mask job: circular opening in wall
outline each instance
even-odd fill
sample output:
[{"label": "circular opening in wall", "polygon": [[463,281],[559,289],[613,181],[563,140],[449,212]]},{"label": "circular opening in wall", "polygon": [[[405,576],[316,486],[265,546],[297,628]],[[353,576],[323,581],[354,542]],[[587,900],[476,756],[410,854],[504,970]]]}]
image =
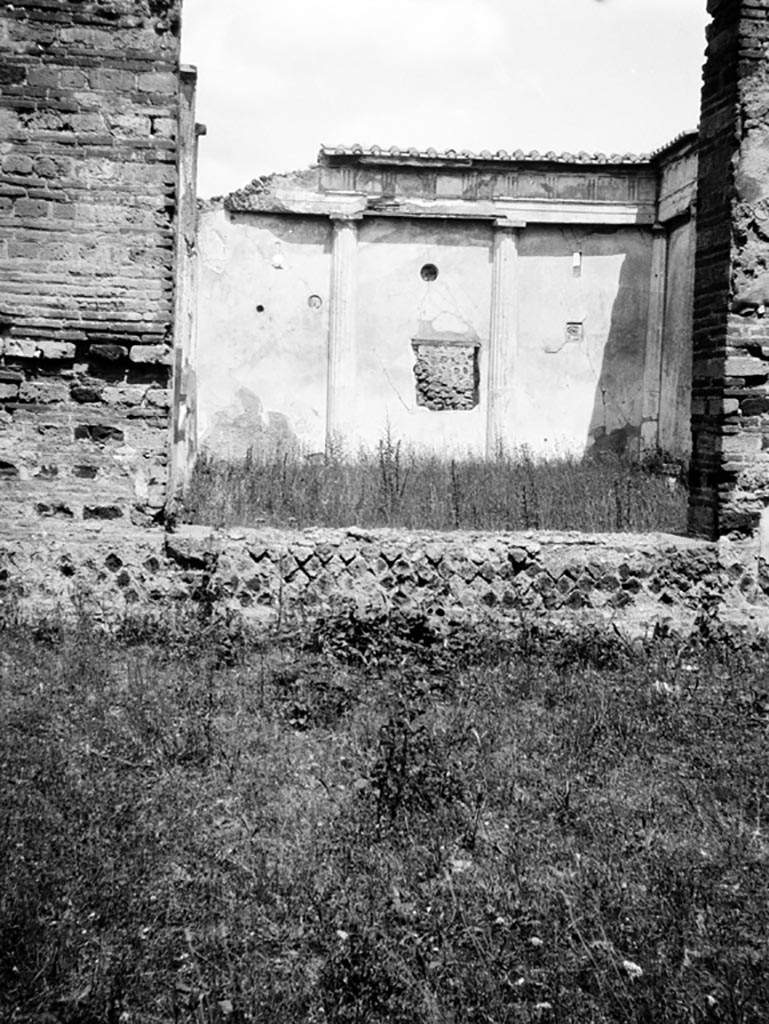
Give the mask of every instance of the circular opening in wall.
[{"label": "circular opening in wall", "polygon": [[436,280],[438,276],[438,269],[433,263],[428,263],[421,267],[420,275],[423,280],[427,282],[432,282]]},{"label": "circular opening in wall", "polygon": [[307,301],[308,307],[314,310],[319,310],[322,306],[322,300],[320,296],[316,294],[313,294],[309,296]]},{"label": "circular opening in wall", "polygon": [[256,311],[259,313],[263,313],[265,308],[263,304],[257,304],[256,307]]}]

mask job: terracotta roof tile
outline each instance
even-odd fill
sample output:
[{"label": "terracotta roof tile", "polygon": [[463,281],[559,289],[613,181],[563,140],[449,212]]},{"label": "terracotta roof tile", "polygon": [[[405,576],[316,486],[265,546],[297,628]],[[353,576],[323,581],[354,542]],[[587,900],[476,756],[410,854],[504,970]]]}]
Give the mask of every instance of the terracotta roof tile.
[{"label": "terracotta roof tile", "polygon": [[656,158],[672,149],[680,143],[690,140],[695,140],[699,132],[695,129],[690,129],[680,133],[664,145],[653,151],[650,155],[652,159]]},{"label": "terracotta roof tile", "polygon": [[663,150],[657,150],[655,154],[615,153],[610,155],[581,151],[575,154],[568,152],[557,153],[553,151],[542,153],[536,150],[525,152],[519,149],[512,151],[501,149],[493,153],[489,150],[475,151],[449,149],[441,151],[431,148],[421,150],[415,147],[402,147],[393,146],[386,149],[376,145],[366,148],[356,144],[351,146],[335,145],[322,145],[320,152],[321,157],[333,157],[337,156],[409,159],[451,161],[550,162],[572,164],[635,164],[648,163],[652,156]]},{"label": "terracotta roof tile", "polygon": [[577,153],[548,151],[544,153],[534,150],[528,152],[518,149],[511,151],[500,149],[494,152],[485,149],[477,153],[468,149],[460,150],[450,149],[439,151],[432,147],[422,150],[416,147],[403,147],[393,146],[386,148],[375,145],[366,148],[357,143],[351,146],[337,145],[321,145],[320,157],[342,156],[405,159],[452,161],[543,162],[570,164],[645,164],[690,137],[696,137],[696,131],[691,130],[682,132],[669,142],[648,154],[638,154],[630,152],[606,154],[602,152],[592,153],[581,151]]}]

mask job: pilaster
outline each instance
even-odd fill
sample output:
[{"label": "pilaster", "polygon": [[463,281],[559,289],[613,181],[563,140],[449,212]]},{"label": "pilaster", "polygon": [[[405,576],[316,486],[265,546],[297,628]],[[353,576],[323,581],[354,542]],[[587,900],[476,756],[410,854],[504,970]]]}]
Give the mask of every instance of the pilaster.
[{"label": "pilaster", "polygon": [[344,443],[350,439],[354,420],[355,402],[356,348],[356,263],[360,214],[333,214],[332,219],[332,240],[327,381],[326,446]]},{"label": "pilaster", "polygon": [[510,426],[517,353],[518,315],[518,235],[525,223],[505,218],[494,221],[491,310],[488,356],[486,443],[486,457],[492,457],[500,447],[509,445],[512,440]]},{"label": "pilaster", "polygon": [[641,452],[653,450],[658,446],[662,361],[662,346],[664,319],[665,287],[667,267],[667,233],[663,225],[655,224],[653,228],[650,281],[643,387],[643,409],[641,429]]}]

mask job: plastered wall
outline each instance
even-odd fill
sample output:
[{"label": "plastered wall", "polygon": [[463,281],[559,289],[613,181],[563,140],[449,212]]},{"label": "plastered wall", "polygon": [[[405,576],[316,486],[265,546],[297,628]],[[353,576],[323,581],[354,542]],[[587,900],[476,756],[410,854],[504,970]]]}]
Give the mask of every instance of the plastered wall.
[{"label": "plastered wall", "polygon": [[[492,226],[479,220],[449,221],[367,217],[360,223],[355,261],[355,357],[348,369],[355,382],[352,444],[376,445],[388,430],[404,443],[445,453],[484,450],[492,280]],[[198,368],[201,444],[222,455],[243,455],[249,446],[267,452],[284,439],[297,439],[307,452],[323,451],[331,236],[328,217],[238,213],[213,208],[201,215]],[[511,442],[539,453],[582,450],[594,443],[622,450],[637,449],[641,416],[651,259],[650,228],[534,225],[521,230],[518,241],[518,335],[507,414]],[[472,409],[437,411],[418,405],[412,339],[433,332],[478,344],[478,404]],[[436,280],[424,281],[420,271],[428,264],[438,270]],[[566,333],[569,322],[580,326],[576,338]],[[573,265],[575,251],[581,253],[579,267]],[[313,295],[321,305],[307,305]]]},{"label": "plastered wall", "polygon": [[325,388],[330,269],[330,225],[327,218],[289,218],[232,214],[219,206],[202,212],[199,229],[198,342],[195,360],[198,389],[199,444],[226,457],[243,456],[249,447],[268,452],[298,439],[308,452],[324,450],[326,393]]},{"label": "plastered wall", "polygon": [[[647,228],[619,228],[561,227],[538,225],[522,231],[519,243],[519,348],[511,413],[512,435],[537,452],[581,451],[594,443],[621,451],[637,449],[640,423],[650,276],[651,234]],[[567,322],[582,325],[582,337],[571,338],[566,331]],[[581,266],[573,267],[573,253],[581,252]]]},{"label": "plastered wall", "polygon": [[[360,230],[357,263],[357,355],[356,378],[358,434],[367,446],[375,445],[389,428],[393,436],[413,445],[444,452],[482,451],[485,436],[486,358],[489,329],[491,282],[491,227],[481,222],[462,223],[375,218],[364,220]],[[418,405],[414,367],[416,360],[412,338],[452,334],[469,345],[479,341],[479,403],[474,409],[434,410]],[[438,276],[432,281],[422,280],[421,268],[434,265]]]}]

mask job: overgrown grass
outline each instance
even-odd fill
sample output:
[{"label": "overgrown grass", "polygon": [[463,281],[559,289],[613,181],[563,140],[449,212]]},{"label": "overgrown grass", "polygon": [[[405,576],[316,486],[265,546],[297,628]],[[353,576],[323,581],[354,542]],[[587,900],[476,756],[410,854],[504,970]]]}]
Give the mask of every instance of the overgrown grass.
[{"label": "overgrown grass", "polygon": [[0,1019],[21,1022],[348,1022],[421,1024],[531,1022],[764,1022],[769,1001],[768,828],[769,757],[766,647],[707,628],[691,642],[661,635],[639,644],[598,630],[560,636],[525,624],[508,639],[473,632],[442,636],[423,620],[360,621],[350,614],[323,623],[303,640],[249,648],[238,633],[209,624],[152,645],[102,638],[84,621],[78,630],[35,637],[11,628],[1,637],[0,748]]},{"label": "overgrown grass", "polygon": [[294,453],[261,460],[220,461],[203,455],[197,463],[185,501],[185,520],[224,527],[265,524],[283,526],[384,526],[417,529],[639,531],[685,532],[686,525],[686,491],[679,476],[662,473],[669,465],[659,456],[640,464],[612,456],[535,460],[524,451],[487,460],[470,456],[448,460],[404,450],[389,437],[373,452],[363,450],[354,457],[335,455],[309,459]]}]

